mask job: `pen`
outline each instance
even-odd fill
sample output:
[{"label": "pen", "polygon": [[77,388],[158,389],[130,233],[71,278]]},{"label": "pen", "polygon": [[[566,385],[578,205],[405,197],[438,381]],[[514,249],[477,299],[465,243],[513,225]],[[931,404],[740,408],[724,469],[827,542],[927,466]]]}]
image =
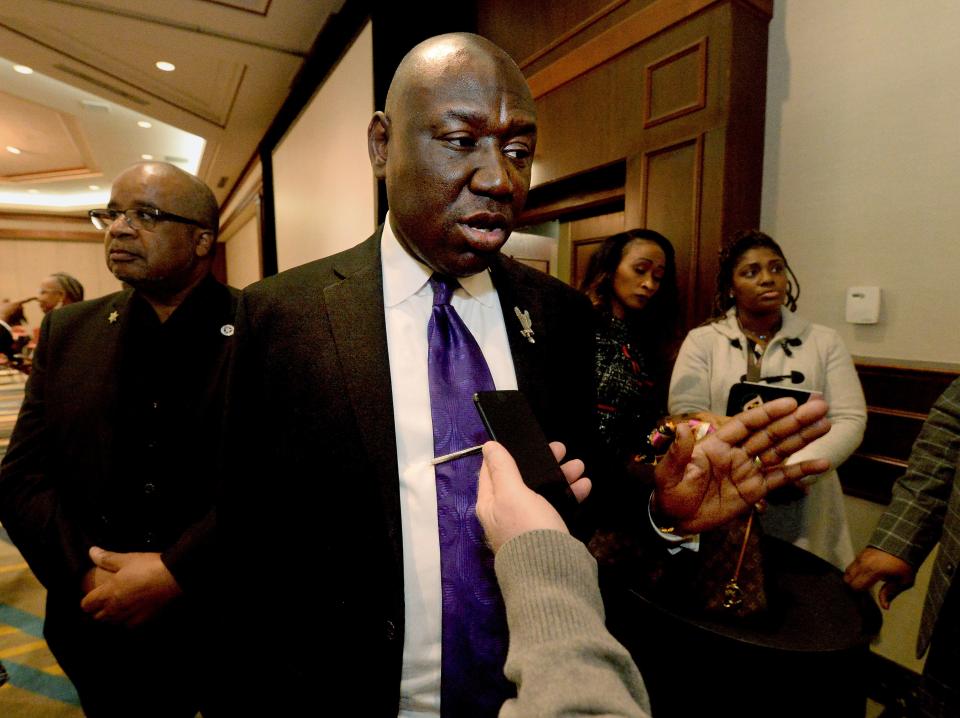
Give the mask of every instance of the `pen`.
[{"label": "pen", "polygon": [[463,449],[447,454],[436,457],[430,461],[430,465],[434,466],[458,458],[480,452],[482,448],[482,445],[475,446]]}]

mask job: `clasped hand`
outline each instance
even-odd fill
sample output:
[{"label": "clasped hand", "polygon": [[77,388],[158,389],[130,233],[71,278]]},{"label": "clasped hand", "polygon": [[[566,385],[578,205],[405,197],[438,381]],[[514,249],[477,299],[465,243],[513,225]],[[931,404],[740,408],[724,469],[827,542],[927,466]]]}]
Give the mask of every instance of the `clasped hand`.
[{"label": "clasped hand", "polygon": [[84,575],[81,588],[84,594],[81,604],[82,609],[98,621],[123,625],[129,628],[137,626],[153,618],[172,600],[181,594],[182,590],[174,577],[163,563],[159,553],[149,552],[111,552],[92,546],[88,553],[95,566]]}]

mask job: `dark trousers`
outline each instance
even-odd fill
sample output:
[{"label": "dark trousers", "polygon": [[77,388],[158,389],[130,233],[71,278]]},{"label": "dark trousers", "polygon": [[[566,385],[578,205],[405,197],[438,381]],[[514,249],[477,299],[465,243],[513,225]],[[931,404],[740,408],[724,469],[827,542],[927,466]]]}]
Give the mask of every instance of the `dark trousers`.
[{"label": "dark trousers", "polygon": [[84,711],[89,718],[116,718],[134,716],[142,718],[193,718],[199,711],[205,716],[218,716],[216,705],[218,663],[212,653],[210,641],[206,639],[210,628],[192,612],[181,606],[171,606],[162,615],[146,625],[132,629],[98,623],[79,610],[79,599],[62,602],[48,597],[44,633],[50,649],[76,688]]},{"label": "dark trousers", "polygon": [[953,582],[942,605],[934,631],[924,669],[919,694],[920,714],[934,718],[960,716],[960,589],[957,582]]}]

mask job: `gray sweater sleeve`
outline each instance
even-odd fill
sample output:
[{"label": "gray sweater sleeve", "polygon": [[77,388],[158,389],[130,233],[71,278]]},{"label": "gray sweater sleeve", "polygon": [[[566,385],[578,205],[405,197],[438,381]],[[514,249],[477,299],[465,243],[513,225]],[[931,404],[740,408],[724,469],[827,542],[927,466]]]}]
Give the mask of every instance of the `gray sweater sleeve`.
[{"label": "gray sweater sleeve", "polygon": [[495,569],[505,601],[510,639],[505,675],[517,685],[518,697],[505,702],[499,714],[500,718],[575,716],[643,717],[649,714],[648,697],[641,677],[628,652],[606,631],[602,604],[597,583],[597,565],[581,542],[559,531],[540,530],[523,534],[506,543],[496,555]]}]

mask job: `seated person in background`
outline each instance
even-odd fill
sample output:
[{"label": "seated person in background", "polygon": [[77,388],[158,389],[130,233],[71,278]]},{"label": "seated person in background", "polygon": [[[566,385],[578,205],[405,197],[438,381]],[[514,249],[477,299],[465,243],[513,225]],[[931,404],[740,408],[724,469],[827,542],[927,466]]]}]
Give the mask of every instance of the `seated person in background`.
[{"label": "seated person in background", "polygon": [[83,300],[84,296],[84,289],[81,283],[74,277],[64,272],[58,272],[48,276],[41,281],[37,298],[41,309],[45,315],[54,309]]},{"label": "seated person in background", "polygon": [[[495,556],[495,570],[505,603],[509,635],[509,647],[504,673],[517,687],[517,697],[507,700],[499,711],[499,718],[526,716],[563,716],[584,713],[609,716],[648,716],[649,704],[643,681],[627,650],[614,639],[604,626],[604,612],[597,581],[597,565],[582,543],[570,535],[562,518],[546,500],[526,487],[510,454],[497,442],[486,442],[483,450],[484,462],[480,470],[476,511]],[[574,459],[561,467],[579,501],[590,491],[590,480],[582,476],[583,462]],[[550,445],[559,461],[566,449],[558,441]]]},{"label": "seated person in background", "polygon": [[14,362],[14,357],[28,338],[25,334],[21,325],[24,320],[23,309],[23,302],[13,302],[5,300],[0,303],[0,354],[4,355],[10,362]]}]

